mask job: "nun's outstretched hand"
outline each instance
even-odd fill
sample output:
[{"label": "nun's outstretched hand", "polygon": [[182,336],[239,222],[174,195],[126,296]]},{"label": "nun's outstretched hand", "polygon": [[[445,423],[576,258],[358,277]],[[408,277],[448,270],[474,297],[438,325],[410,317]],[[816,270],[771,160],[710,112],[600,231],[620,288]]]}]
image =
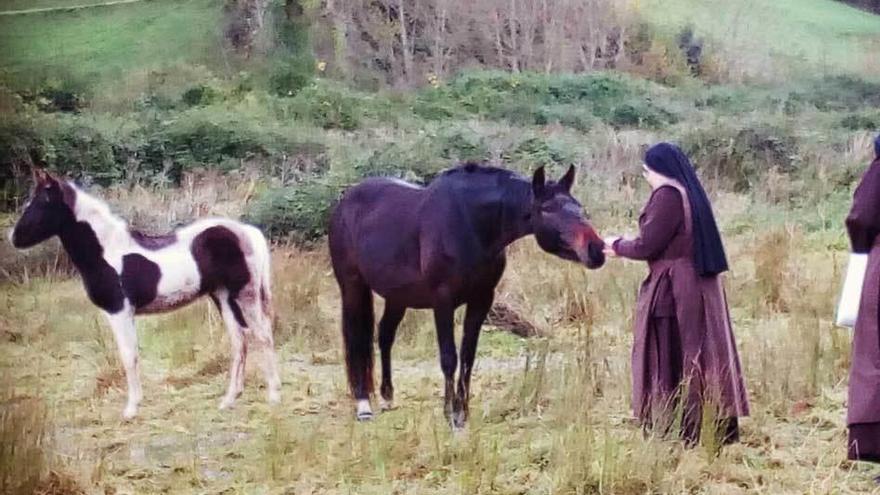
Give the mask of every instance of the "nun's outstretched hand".
[{"label": "nun's outstretched hand", "polygon": [[612,236],[604,238],[604,244],[603,251],[606,257],[616,257],[618,256],[614,249],[614,243],[622,237],[619,236]]}]

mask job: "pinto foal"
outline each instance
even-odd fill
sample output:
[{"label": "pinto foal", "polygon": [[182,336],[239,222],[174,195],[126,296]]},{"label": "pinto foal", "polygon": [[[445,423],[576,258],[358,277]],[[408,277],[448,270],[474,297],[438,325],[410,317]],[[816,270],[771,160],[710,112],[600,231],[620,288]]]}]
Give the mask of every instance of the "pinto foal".
[{"label": "pinto foal", "polygon": [[252,335],[257,345],[267,352],[262,366],[267,383],[269,403],[280,401],[280,382],[274,350],[270,282],[270,256],[266,240],[258,229],[229,219],[204,219],[179,229],[166,236],[149,236],[129,230],[125,222],[113,214],[105,203],[77,188],[69,182],[57,179],[40,170],[34,170],[35,186],[30,200],[12,232],[12,243],[18,249],[28,248],[57,235],[83,280],[89,299],[105,313],[112,328],[126,374],[128,389],[128,400],[122,416],[127,419],[133,418],[142,397],[135,321],[135,315],[167,312],[183,306],[206,294],[213,300],[224,320],[230,339],[232,352],[229,387],[220,404],[221,409],[230,407],[243,390],[248,336]]}]

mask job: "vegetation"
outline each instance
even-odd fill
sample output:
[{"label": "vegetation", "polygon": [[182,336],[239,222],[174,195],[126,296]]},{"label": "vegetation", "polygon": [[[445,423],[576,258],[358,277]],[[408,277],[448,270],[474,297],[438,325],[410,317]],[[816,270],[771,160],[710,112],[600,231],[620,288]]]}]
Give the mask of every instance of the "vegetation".
[{"label": "vegetation", "polygon": [[[847,243],[842,225],[853,185],[871,154],[872,133],[879,129],[877,63],[880,18],[830,0],[702,2],[583,2],[590,10],[577,11],[571,2],[511,2],[429,0],[402,14],[393,2],[151,1],[0,18],[0,151],[0,227],[10,226],[27,193],[29,164],[35,161],[79,180],[138,228],[157,233],[204,215],[228,215],[254,222],[275,240],[273,278],[285,404],[269,410],[257,388],[248,388],[235,411],[215,411],[225,380],[226,336],[209,303],[139,321],[146,401],[138,422],[119,423],[124,383],[110,332],[88,300],[56,243],[21,253],[0,242],[0,340],[0,488],[48,492],[248,492],[259,486],[271,493],[863,493],[873,488],[871,467],[846,462],[843,413],[851,334],[830,324]],[[367,176],[391,176],[423,184],[458,160],[485,160],[526,174],[543,164],[555,175],[574,163],[579,171],[576,192],[603,235],[633,230],[647,191],[638,174],[644,146],[662,139],[679,141],[689,152],[711,192],[733,267],[726,285],[753,406],[753,417],[743,421],[743,443],[719,451],[710,442],[689,451],[674,441],[646,436],[628,419],[630,315],[644,266],[619,261],[593,273],[543,254],[531,239],[515,244],[497,300],[541,329],[541,338],[521,339],[490,327],[480,344],[471,425],[464,435],[453,435],[442,421],[433,319],[426,312],[409,312],[394,351],[399,406],[368,425],[354,424],[341,364],[338,292],[331,275],[324,237],[329,211],[342,190]],[[1,9],[75,6],[76,0],[9,1]],[[262,32],[236,20],[264,11]],[[553,11],[533,26],[529,20],[543,4]],[[479,32],[467,31],[476,17],[489,20]],[[499,51],[497,26],[517,25],[519,30],[503,32]]]}]

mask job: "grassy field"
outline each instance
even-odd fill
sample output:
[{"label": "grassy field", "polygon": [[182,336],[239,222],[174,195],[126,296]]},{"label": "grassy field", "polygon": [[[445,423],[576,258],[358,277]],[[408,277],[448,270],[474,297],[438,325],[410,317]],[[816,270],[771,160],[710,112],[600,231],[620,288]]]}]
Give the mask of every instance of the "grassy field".
[{"label": "grassy field", "polygon": [[[132,72],[160,69],[184,62],[216,65],[222,62],[219,44],[222,38],[219,25],[222,3],[215,0],[192,0],[184,2],[156,0],[147,2],[89,9],[69,12],[65,11],[0,17],[0,77],[8,84],[28,87],[48,80],[69,81],[81,85],[119,78]],[[32,8],[81,4],[77,2],[36,2]],[[23,7],[24,2],[4,2],[2,9],[11,10]]]},{"label": "grassy field", "polygon": [[[757,225],[750,220],[770,213],[765,206],[739,194],[720,193],[715,196],[734,269],[727,280],[736,333],[753,405],[753,416],[743,421],[743,442],[718,452],[709,444],[685,451],[677,442],[643,436],[628,414],[631,308],[644,266],[615,260],[596,273],[543,254],[530,238],[515,244],[499,296],[548,331],[547,339],[522,340],[490,327],[481,342],[475,379],[472,423],[464,434],[452,434],[441,417],[441,381],[430,314],[409,313],[394,351],[398,406],[367,425],[354,422],[338,345],[338,298],[324,249],[276,248],[274,264],[279,346],[283,370],[283,404],[268,408],[253,355],[250,360],[246,393],[233,411],[216,411],[226,378],[226,343],[221,321],[207,302],[170,315],[141,319],[140,332],[145,398],[139,419],[127,424],[119,419],[125,391],[110,333],[76,281],[59,274],[7,282],[0,293],[4,307],[0,359],[6,404],[15,403],[22,415],[45,407],[49,433],[43,441],[47,463],[89,492],[152,493],[188,491],[202,493],[659,493],[866,493],[873,489],[874,468],[845,462],[844,397],[850,333],[829,323],[843,259],[842,234],[838,227],[808,232],[799,227],[810,219],[796,217],[777,226]],[[605,191],[601,200],[583,184],[577,189],[589,209],[600,200],[636,206],[647,191]],[[605,232],[632,231],[635,219],[623,212],[598,214],[595,222]],[[159,199],[119,191],[112,200],[154,210]],[[238,198],[247,187],[231,185],[220,197],[194,192],[205,201]],[[175,204],[193,200],[183,192]]]},{"label": "grassy field", "polygon": [[[412,91],[366,90],[292,63],[292,49],[244,63],[223,58],[220,0],[151,0],[113,7],[0,18],[0,149],[12,156],[37,148],[52,168],[75,176],[139,228],[155,233],[205,215],[246,216],[274,235],[273,272],[283,403],[269,408],[253,355],[244,396],[232,411],[216,410],[226,384],[228,342],[221,321],[207,302],[138,322],[145,400],[137,420],[123,423],[124,381],[109,329],[54,244],[22,254],[0,240],[0,491],[14,492],[8,481],[38,487],[37,493],[226,493],[773,494],[880,493],[871,480],[878,468],[845,460],[845,404],[851,333],[830,323],[848,247],[843,226],[852,188],[871,155],[872,134],[880,127],[880,87],[876,83],[880,19],[828,0],[736,1],[642,0],[629,4],[674,35],[686,21],[710,41],[706,52],[743,75],[716,85],[680,75],[671,87],[612,71],[575,75],[470,71]],[[458,159],[485,159],[525,173],[545,164],[554,176],[572,163],[578,166],[577,194],[603,235],[633,232],[648,192],[638,175],[643,146],[663,139],[679,140],[689,151],[710,191],[732,262],[726,285],[752,405],[752,416],[742,421],[742,442],[719,451],[708,442],[688,451],[676,441],[643,435],[629,414],[631,313],[645,266],[616,260],[593,272],[542,253],[531,238],[515,244],[497,297],[543,330],[546,338],[521,339],[491,325],[480,338],[470,427],[453,434],[442,418],[441,381],[431,314],[409,312],[394,348],[397,407],[366,424],[355,423],[341,359],[339,300],[322,237],[326,208],[342,187],[377,173],[423,181]],[[74,5],[76,0],[6,1],[2,10]],[[57,110],[58,88],[82,95],[75,112]],[[0,214],[0,230],[9,229],[15,213]]]},{"label": "grassy field", "polygon": [[724,60],[759,79],[795,73],[798,77],[808,73],[836,73],[840,71],[867,74],[875,77],[880,75],[880,61],[877,57],[880,40],[880,17],[831,0],[780,0],[774,1],[752,0],[637,0],[636,4],[645,18],[671,29],[677,29],[685,25],[692,25],[697,35],[708,40],[710,54],[712,49],[721,50]]}]

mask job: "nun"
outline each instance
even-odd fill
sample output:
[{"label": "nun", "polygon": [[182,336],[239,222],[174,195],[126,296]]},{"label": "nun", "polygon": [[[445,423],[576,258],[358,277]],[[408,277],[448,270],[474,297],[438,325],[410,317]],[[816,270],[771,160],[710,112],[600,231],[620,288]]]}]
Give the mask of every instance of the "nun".
[{"label": "nun", "polygon": [[848,459],[880,463],[880,320],[880,236],[880,139],[879,135],[874,142],[875,157],[855,190],[851,210],[846,219],[846,225],[853,252],[869,255],[857,318],[854,329],[851,366],[849,377],[847,411],[848,439]]},{"label": "nun", "polygon": [[644,158],[643,175],[653,191],[639,219],[639,234],[634,238],[606,238],[605,253],[611,257],[619,257],[648,262],[649,273],[641,286],[637,300],[632,358],[632,408],[643,427],[656,433],[679,435],[690,447],[700,440],[702,429],[711,424],[714,437],[725,444],[739,440],[738,418],[749,415],[749,405],[721,276],[728,268],[725,252],[709,200],[688,158],[677,145],[661,142],[648,149]]}]

